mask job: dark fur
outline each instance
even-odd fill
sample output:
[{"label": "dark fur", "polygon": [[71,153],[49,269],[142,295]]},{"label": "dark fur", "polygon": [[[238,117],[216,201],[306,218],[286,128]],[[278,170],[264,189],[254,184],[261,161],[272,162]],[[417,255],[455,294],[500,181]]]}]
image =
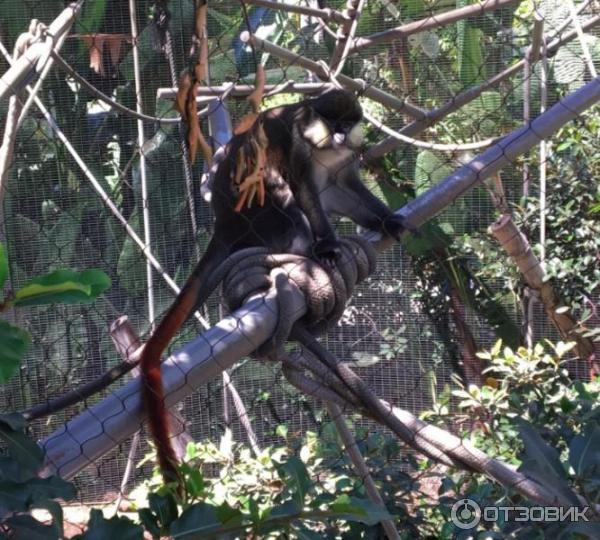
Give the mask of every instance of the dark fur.
[{"label": "dark fur", "polygon": [[237,151],[248,141],[249,132],[234,136],[228,146],[224,160],[217,169],[212,188],[212,205],[215,217],[214,234],[205,253],[158,327],[148,341],[142,354],[141,369],[144,378],[143,393],[152,436],[156,445],[159,463],[166,480],[177,480],[176,459],[170,440],[160,367],[162,354],[175,334],[192,313],[204,303],[211,292],[205,285],[207,279],[230,254],[244,248],[262,246],[281,253],[294,253],[329,260],[336,257],[338,244],[327,214],[334,213],[349,217],[359,225],[399,237],[402,230],[401,222],[360,181],[357,161],[350,150],[338,147],[315,148],[304,136],[306,128],[319,119],[333,132],[346,135],[362,119],[362,111],[355,97],[349,92],[333,91],[316,98],[266,111],[260,115],[268,141],[264,207],[256,203],[236,214],[234,210],[239,195],[234,180]]}]

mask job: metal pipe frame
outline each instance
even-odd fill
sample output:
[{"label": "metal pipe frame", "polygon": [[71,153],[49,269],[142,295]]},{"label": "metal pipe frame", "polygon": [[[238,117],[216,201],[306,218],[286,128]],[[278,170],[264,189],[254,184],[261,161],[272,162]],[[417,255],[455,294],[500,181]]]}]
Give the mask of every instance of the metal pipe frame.
[{"label": "metal pipe frame", "polygon": [[[251,352],[270,337],[275,328],[278,311],[276,295],[272,293],[250,299],[244,306],[189,343],[164,362],[162,367],[167,407],[172,406]],[[530,123],[516,130],[398,211],[409,227],[415,229],[436,215],[469,190],[504,167],[513,163],[516,158],[529,150],[541,140],[549,137],[564,125],[600,100],[600,78],[596,78],[549,109]],[[55,473],[69,479],[137,431],[146,418],[141,399],[141,380],[135,378],[98,403],[88,408],[40,442],[46,453],[45,474]],[[306,308],[303,295],[296,289],[290,300],[297,318],[303,315]],[[366,236],[382,251],[395,242],[373,232]]]},{"label": "metal pipe frame", "polygon": [[[48,45],[44,42],[38,42],[31,45],[27,50],[6,72],[0,79],[0,100],[10,96],[23,90],[34,78],[38,77],[43,70],[46,62],[38,62],[44,58],[49,58],[48,53]],[[78,2],[72,3],[60,13],[47,29],[47,33],[53,40],[52,48],[54,48],[63,34],[69,31],[84,1],[80,0]]]},{"label": "metal pipe frame", "polygon": [[290,4],[283,2],[277,2],[270,0],[244,0],[248,4],[278,10],[310,16],[319,18],[326,22],[335,22],[341,24],[349,22],[352,19],[347,15],[339,11],[328,8],[323,9],[313,8],[306,6],[294,4]]},{"label": "metal pipe frame", "polygon": [[[271,84],[265,85],[265,93],[269,94],[274,93],[295,93],[310,94],[322,92],[334,88],[333,84],[325,82],[321,83],[298,83],[291,81],[286,81],[279,84]],[[198,98],[213,97],[218,97],[226,93],[229,97],[246,97],[256,89],[253,85],[245,84],[237,84],[232,87],[228,84],[213,86],[200,86],[197,91]],[[159,88],[157,92],[157,100],[174,100],[177,93],[177,88]]]}]

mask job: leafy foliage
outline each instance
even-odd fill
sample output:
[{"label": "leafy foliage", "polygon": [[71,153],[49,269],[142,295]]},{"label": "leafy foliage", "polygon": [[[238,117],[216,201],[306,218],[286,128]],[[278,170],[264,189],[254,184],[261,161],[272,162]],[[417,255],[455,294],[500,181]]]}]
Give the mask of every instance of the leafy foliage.
[{"label": "leafy foliage", "polygon": [[102,511],[93,508],[90,513],[90,518],[87,530],[82,534],[74,537],[75,540],[101,540],[109,538],[116,538],[126,540],[142,540],[143,536],[143,528],[124,516],[114,516],[108,519],[104,517]]},{"label": "leafy foliage", "polygon": [[[62,507],[54,500],[59,498],[65,501],[72,500],[76,494],[74,486],[56,476],[41,478],[37,476],[42,469],[44,455],[42,449],[29,437],[23,431],[25,424],[20,415],[4,415],[0,417],[0,439],[5,443],[8,454],[0,458],[0,506],[5,510],[0,522],[0,529],[11,531],[15,538],[29,538],[52,539],[62,537],[63,523]],[[35,508],[45,508],[53,519],[50,525],[44,525],[26,513]]]},{"label": "leafy foliage", "polygon": [[[464,436],[488,454],[518,466],[518,470],[555,492],[559,492],[576,506],[582,505],[575,493],[583,497],[588,506],[593,507],[600,494],[600,470],[597,466],[600,449],[598,398],[600,394],[600,382],[574,382],[568,376],[563,358],[573,347],[561,343],[545,348],[540,344],[531,349],[520,348],[514,351],[498,342],[490,352],[480,354],[490,365],[487,373],[496,381],[494,386],[470,387],[449,391],[443,396],[435,410],[424,414],[426,418],[465,426]],[[447,534],[444,539],[460,532],[448,519],[451,506],[462,498],[470,498],[483,507],[532,505],[511,490],[499,486],[482,477],[468,475],[461,471],[453,471],[440,486],[440,507],[425,509],[430,524],[437,523]],[[514,521],[500,521],[496,523],[484,523],[468,532],[472,535],[493,534],[495,538],[596,538],[600,530],[596,524],[580,522],[521,523]],[[452,398],[457,399],[461,414],[450,417],[449,408]],[[590,508],[588,518],[592,517],[594,510]]]},{"label": "leafy foliage", "polygon": [[88,270],[81,272],[74,272],[70,270],[58,270],[48,274],[34,279],[15,292],[13,304],[16,307],[22,307],[57,303],[72,304],[83,304],[92,302],[110,287],[112,280],[101,270]]},{"label": "leafy foliage", "polygon": [[[318,437],[310,433],[295,456],[289,447],[267,448],[256,458],[249,449],[231,441],[231,436],[228,432],[222,439],[219,447],[211,443],[189,444],[186,462],[180,467],[186,483],[186,498],[180,511],[177,505],[175,493],[168,488],[154,489],[161,481],[157,473],[147,486],[138,489],[132,495],[143,507],[138,510],[140,521],[149,532],[155,535],[168,533],[175,538],[190,538],[194,535],[210,538],[225,534],[237,535],[249,532],[259,535],[282,531],[302,537],[329,538],[334,530],[375,526],[379,521],[392,518],[387,510],[369,501],[347,476],[339,471],[331,471],[324,467],[321,455],[323,451]],[[148,496],[147,488],[154,490]],[[209,473],[215,470],[219,473],[215,475]]]},{"label": "leafy foliage", "polygon": [[[111,281],[105,273],[99,270],[89,270],[82,272],[75,272],[68,270],[59,270],[33,279],[24,286],[8,296],[4,301],[0,302],[0,311],[13,307],[36,306],[47,304],[63,303],[68,304],[84,304],[92,302],[100,295],[110,287]],[[0,319],[0,383],[7,382],[17,371],[25,355],[31,344],[31,338],[28,332],[5,321]],[[4,246],[0,243],[0,281],[5,282],[8,275],[8,263]],[[3,273],[5,277],[1,280]]]},{"label": "leafy foliage", "polygon": [[[57,476],[40,476],[45,455],[39,445],[26,434],[26,422],[19,413],[0,415],[0,436],[7,453],[0,458],[0,507],[4,510],[0,519],[0,530],[10,532],[11,538],[30,538],[51,539],[63,537],[63,514],[61,505],[54,499],[71,500],[76,496],[75,486]],[[106,274],[98,270],[75,272],[68,270],[59,270],[33,279],[24,287],[9,295],[0,305],[4,309],[11,307],[19,308],[59,302],[80,304],[92,302],[110,286],[110,280]],[[6,383],[17,371],[31,343],[29,332],[0,319],[0,384]],[[50,525],[43,524],[26,513],[35,508],[47,509],[52,518]],[[0,243],[0,284],[4,285],[8,275],[8,263],[4,246]]]},{"label": "leafy foliage", "polygon": [[[600,115],[597,109],[593,109],[557,133],[557,143],[548,162],[548,185],[552,186],[547,195],[545,218],[546,222],[546,270],[550,277],[560,284],[559,291],[566,304],[575,306],[586,319],[586,309],[590,307],[590,301],[600,288],[600,267],[597,262],[600,249],[600,226],[593,208],[600,202],[600,185],[597,180],[600,176],[600,156],[597,150],[600,144]],[[540,217],[540,201],[535,197],[526,201],[520,212],[520,219],[530,238],[539,238]]]},{"label": "leafy foliage", "polygon": [[25,355],[30,346],[31,338],[28,332],[3,320],[0,320],[0,383],[4,383],[14,376],[18,370]]}]

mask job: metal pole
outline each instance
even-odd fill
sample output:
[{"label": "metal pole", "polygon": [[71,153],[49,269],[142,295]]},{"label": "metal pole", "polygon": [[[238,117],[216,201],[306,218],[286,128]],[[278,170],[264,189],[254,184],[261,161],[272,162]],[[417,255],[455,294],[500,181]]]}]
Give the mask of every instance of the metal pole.
[{"label": "metal pole", "polygon": [[596,77],[597,73],[589,47],[578,15],[579,15],[573,0],[567,0],[570,11],[570,17],[576,30],[586,64],[591,77]]},{"label": "metal pole", "polygon": [[[541,140],[539,145],[540,177],[539,197],[540,201],[540,263],[544,271],[545,267],[546,250],[545,246],[546,238],[546,205],[547,163],[549,152],[550,142],[545,140]],[[544,43],[542,55],[540,78],[540,115],[546,111],[548,102],[548,60]]]},{"label": "metal pole", "polygon": [[[335,88],[333,84],[325,82],[311,83],[299,83],[292,81],[287,81],[279,84],[269,84],[265,85],[265,93],[269,94],[282,93],[299,93],[306,94],[319,93]],[[231,88],[231,84],[225,84],[214,86],[199,86],[197,92],[198,98],[207,97],[218,97],[225,93],[231,97],[246,97],[255,90],[255,85],[237,84]],[[161,88],[157,90],[157,99],[167,99],[174,100],[177,93],[177,88]]]},{"label": "metal pole", "polygon": [[358,26],[359,18],[366,3],[366,0],[347,0],[347,13],[351,13],[351,20],[341,26],[338,30],[336,44],[332,54],[329,66],[330,71],[333,73],[334,77],[338,77],[343,68],[350,53],[351,48]]},{"label": "metal pole", "polygon": [[[548,138],[564,125],[600,100],[600,78],[596,78],[569,95],[529,123],[514,131],[484,152],[456,171],[441,182],[410,202],[399,210],[398,214],[402,216],[411,227],[417,228],[435,216],[474,186],[496,173],[504,167],[515,162],[516,158],[528,151],[541,140]],[[383,242],[386,246],[394,242],[387,239]]]},{"label": "metal pole", "polygon": [[[187,344],[162,364],[166,406],[170,408],[190,394],[198,387],[221,375],[222,371],[234,365],[240,358],[249,354],[272,335],[275,329],[279,305],[274,294],[253,300]],[[138,377],[112,392],[102,401],[86,409],[43,440],[41,444],[46,453],[46,466],[43,474],[58,474],[64,478],[70,478],[140,429],[146,415],[141,398],[141,379]],[[293,307],[299,318],[306,309],[303,295],[298,291],[290,298],[299,303]]]},{"label": "metal pole", "polygon": [[[141,181],[142,212],[145,249],[151,252],[151,236],[150,215],[148,195],[146,161],[144,153],[145,138],[143,121],[138,118],[137,123],[140,173]],[[129,0],[130,21],[133,46],[133,58],[135,85],[136,105],[136,110],[139,114],[143,114],[142,93],[141,76],[138,41],[139,35],[137,23],[136,6],[136,0]],[[153,282],[153,270],[151,262],[147,259],[146,264],[147,295],[148,309],[148,318],[151,328],[154,326],[155,314],[154,291]]]},{"label": "metal pole", "polygon": [[[533,30],[531,40],[531,45],[525,55],[523,67],[523,123],[527,124],[531,118],[531,80],[533,73],[533,65],[539,58],[541,45],[544,38],[544,20],[541,13],[537,9],[534,13]],[[531,289],[527,288],[521,301],[521,305],[523,312],[523,327],[525,331],[525,342],[529,348],[533,346],[533,311],[534,299],[531,295]],[[529,188],[531,183],[529,163],[526,160],[523,164],[523,197],[529,197]]]},{"label": "metal pole", "polygon": [[[35,97],[41,88],[43,83],[53,66],[54,62],[54,56],[52,53],[48,58],[38,79],[32,91],[29,95],[28,98],[23,106],[18,120],[17,129],[21,126],[26,117]],[[64,32],[58,39],[55,44],[50,44],[50,50],[54,53],[58,53],[61,49],[67,37],[67,32]]]},{"label": "metal pole", "polygon": [[347,22],[351,19],[342,12],[328,8],[322,9],[309,7],[297,4],[292,4],[281,2],[277,2],[270,0],[246,0],[247,4],[294,13],[296,13],[313,17],[317,17],[327,22],[331,21],[342,24]]}]

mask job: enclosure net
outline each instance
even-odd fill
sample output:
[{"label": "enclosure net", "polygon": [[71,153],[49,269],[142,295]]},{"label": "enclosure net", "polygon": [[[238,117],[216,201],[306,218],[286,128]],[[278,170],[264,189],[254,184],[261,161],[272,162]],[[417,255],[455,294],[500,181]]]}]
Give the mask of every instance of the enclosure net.
[{"label": "enclosure net", "polygon": [[[87,177],[35,103],[19,131],[2,205],[2,225],[10,262],[10,286],[14,291],[35,276],[60,268],[104,270],[112,279],[112,288],[90,305],[50,305],[9,311],[5,316],[26,328],[34,338],[19,373],[0,389],[2,410],[23,410],[45,402],[94,379],[122,360],[111,338],[109,325],[124,314],[143,340],[151,330],[145,257],[88,180],[93,175],[140,238],[145,238],[140,155],[144,155],[151,252],[180,286],[204,251],[212,231],[212,215],[200,184],[205,164],[200,156],[192,166],[184,152],[184,133],[178,124],[144,122],[144,144],[140,147],[136,119],[107,105],[55,64],[37,94],[88,169]],[[523,60],[531,43],[534,17],[531,2],[504,2],[505,7],[441,26],[433,25],[374,43],[357,41],[339,76],[364,81],[360,104],[377,125],[365,122],[363,178],[372,191],[394,209],[427,190],[485,148],[485,141],[508,133],[530,119],[591,79],[590,64],[600,67],[599,27],[585,24],[599,15],[598,2],[591,2],[578,16],[586,41],[585,52],[570,20],[569,2],[542,0],[536,2],[549,48],[549,59],[520,67],[426,129],[414,129],[414,111],[398,107],[405,100],[416,107],[434,111]],[[415,413],[431,408],[473,350],[491,346],[497,338],[482,301],[469,303],[461,294],[460,283],[505,311],[518,332],[522,332],[522,308],[513,292],[522,285],[518,273],[486,230],[499,213],[488,190],[480,186],[455,202],[407,242],[381,253],[378,271],[358,287],[339,324],[322,340],[338,358],[352,363],[379,396]],[[195,8],[192,0],[135,1],[139,39],[132,41],[129,3],[117,0],[86,2],[60,53],[73,69],[101,92],[131,109],[136,109],[134,47],[139,51],[142,112],[161,118],[176,118],[174,84],[188,59]],[[313,95],[330,86],[302,65],[301,58],[329,63],[335,50],[335,21],[320,24],[317,17],[247,5],[247,19],[237,0],[208,2],[209,81],[197,107],[229,113],[233,127],[250,107],[237,90],[222,98],[228,83],[254,85],[257,61],[265,64],[268,85],[303,82]],[[243,358],[230,370],[231,382],[245,405],[260,447],[285,444],[283,426],[289,444],[313,433],[330,448],[329,462],[352,476],[345,453],[336,444],[322,403],[298,393],[282,376],[280,365]],[[194,391],[177,407],[193,440],[219,444],[227,427],[232,429],[233,440],[248,445],[248,435],[220,375]],[[537,148],[500,173],[506,202],[532,242],[538,242],[540,156]],[[376,35],[413,21],[435,21],[449,11],[471,5],[470,1],[394,2],[382,0],[365,2],[355,31],[358,38]],[[117,500],[132,440],[125,440],[81,471],[75,478],[83,502]],[[49,24],[64,7],[61,1],[0,0],[0,37],[9,51],[33,17]],[[42,439],[129,381],[128,375],[104,391],[33,424],[34,435]],[[353,416],[355,432],[367,454],[380,458],[371,472],[385,484],[389,467],[376,424]],[[565,200],[569,178],[564,176],[560,140],[553,139],[547,163],[547,208]],[[152,272],[153,307],[157,320],[171,302],[174,293],[157,272]],[[239,37],[249,26],[256,37],[293,52],[292,58],[253,49]],[[559,338],[538,305],[529,321],[535,340]],[[372,153],[388,137],[378,122],[428,144],[394,143],[380,157]],[[269,85],[262,109],[303,99],[288,88],[276,93]],[[192,319],[170,346],[174,352],[204,330]],[[203,313],[213,324],[222,318],[218,295],[214,295]],[[581,284],[574,277],[564,293],[584,307]],[[155,19],[162,8],[169,11],[169,46]],[[218,121],[210,126],[203,115],[202,133],[226,138]],[[376,88],[398,99],[383,105],[365,90]],[[132,474],[127,491],[149,475],[149,463]],[[558,248],[550,236],[546,254],[550,270]],[[581,163],[570,174],[593,176],[592,165]],[[134,455],[137,463],[149,449],[146,434]],[[354,224],[338,219],[338,231],[354,233]],[[316,0],[298,0],[292,4],[318,8]],[[397,472],[401,469],[399,454],[389,451]],[[0,106],[3,126],[7,110],[6,99]],[[326,7],[343,10],[345,6],[336,0]],[[593,303],[598,291],[582,291]],[[564,45],[555,42],[574,32]]]}]

